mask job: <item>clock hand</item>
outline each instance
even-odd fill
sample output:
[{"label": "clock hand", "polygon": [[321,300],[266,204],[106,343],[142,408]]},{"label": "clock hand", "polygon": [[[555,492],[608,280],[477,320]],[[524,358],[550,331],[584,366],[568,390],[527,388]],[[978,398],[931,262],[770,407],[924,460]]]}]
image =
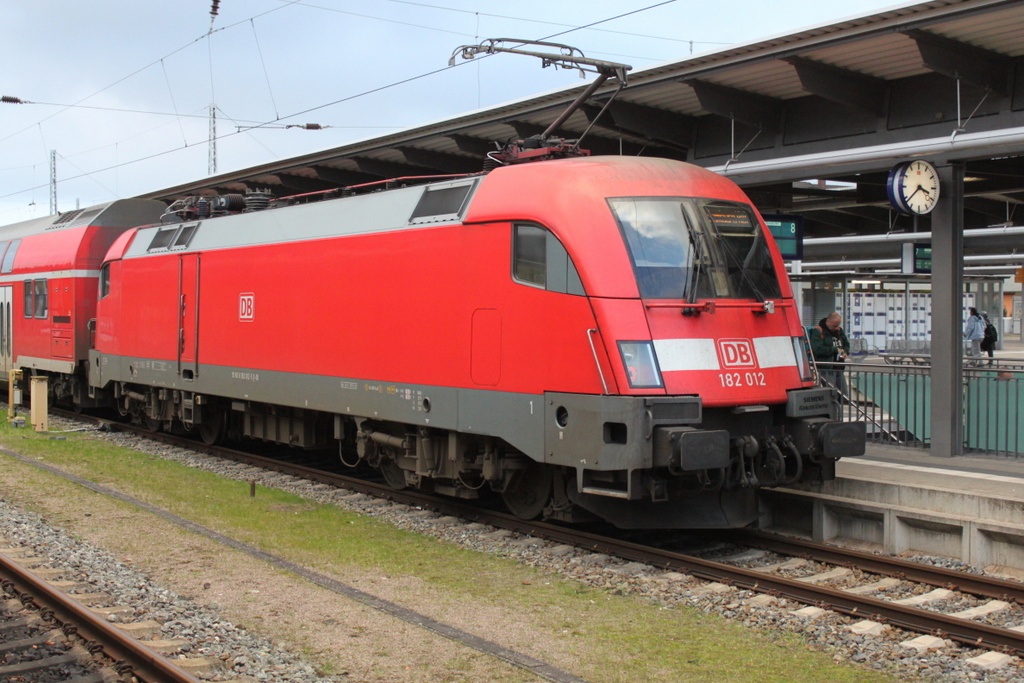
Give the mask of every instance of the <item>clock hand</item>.
[{"label": "clock hand", "polygon": [[904,201],[909,201],[911,197],[913,197],[918,191],[922,191],[923,187],[919,185],[913,192],[904,199]]}]

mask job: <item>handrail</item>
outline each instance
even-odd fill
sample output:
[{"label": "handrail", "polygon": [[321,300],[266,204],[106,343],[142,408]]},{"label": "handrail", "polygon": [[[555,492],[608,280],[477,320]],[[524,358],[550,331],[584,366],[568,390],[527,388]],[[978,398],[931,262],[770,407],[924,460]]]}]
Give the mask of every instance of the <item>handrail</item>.
[{"label": "handrail", "polygon": [[587,330],[587,335],[588,339],[603,388],[605,396],[609,394],[608,388],[598,356],[596,352],[596,348],[593,341],[593,333],[599,332],[597,328],[592,328]]},{"label": "handrail", "polygon": [[[884,426],[881,421],[875,418],[855,401],[852,396],[845,394],[836,386],[823,375],[817,380],[825,386],[836,391],[840,398],[840,413],[843,405],[842,400],[845,399],[847,405],[851,408],[853,413],[859,418],[870,423],[896,443],[902,443],[899,437],[889,429]],[[831,368],[838,372],[844,372],[845,367],[852,366],[854,364],[836,363],[827,363],[823,362],[823,365],[827,365],[842,366]],[[847,386],[849,387],[851,383],[847,380]],[[840,414],[839,419],[843,418]]]}]

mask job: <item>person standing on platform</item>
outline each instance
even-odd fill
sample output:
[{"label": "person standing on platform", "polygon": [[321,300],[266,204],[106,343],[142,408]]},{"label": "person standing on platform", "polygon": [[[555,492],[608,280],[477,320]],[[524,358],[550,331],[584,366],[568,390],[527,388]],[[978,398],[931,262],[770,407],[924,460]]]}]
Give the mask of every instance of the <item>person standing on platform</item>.
[{"label": "person standing on platform", "polygon": [[979,314],[984,322],[984,333],[983,338],[980,344],[980,351],[988,353],[988,366],[993,366],[994,351],[998,338],[998,334],[996,328],[988,318],[987,312],[983,311]]},{"label": "person standing on platform", "polygon": [[850,353],[850,343],[841,326],[842,318],[838,312],[832,312],[820,321],[818,326],[810,330],[810,341],[811,351],[817,364],[821,365],[820,374],[827,383],[839,390],[841,395],[839,399],[849,397],[842,364]]},{"label": "person standing on platform", "polygon": [[981,350],[981,342],[984,338],[985,324],[975,307],[969,307],[969,316],[965,324],[963,335],[971,344],[968,355],[977,360],[968,363],[971,365],[976,365],[980,364]]}]

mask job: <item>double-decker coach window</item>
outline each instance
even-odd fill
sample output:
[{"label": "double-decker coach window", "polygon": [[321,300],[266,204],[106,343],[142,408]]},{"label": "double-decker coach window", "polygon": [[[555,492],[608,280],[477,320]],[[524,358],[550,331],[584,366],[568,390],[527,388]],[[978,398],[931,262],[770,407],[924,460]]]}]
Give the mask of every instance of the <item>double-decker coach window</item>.
[{"label": "double-decker coach window", "polygon": [[633,198],[613,198],[608,201],[622,232],[631,258],[641,297],[647,299],[680,299],[692,301],[701,298],[755,299],[760,300],[781,295],[770,252],[758,223],[748,205],[704,199],[660,197]]},{"label": "double-decker coach window", "polygon": [[0,264],[0,273],[6,274],[12,272],[16,254],[20,245],[21,239],[12,240],[3,258],[2,264]]},{"label": "double-decker coach window", "polygon": [[34,314],[36,318],[46,319],[48,311],[48,298],[47,294],[48,288],[48,279],[34,280]]},{"label": "double-decker coach window", "polygon": [[99,281],[99,298],[103,298],[110,294],[110,264],[109,263],[102,265]]},{"label": "double-decker coach window", "polygon": [[46,319],[48,311],[47,294],[48,280],[44,279],[37,280],[24,280],[24,317],[29,318],[39,318]]},{"label": "double-decker coach window", "polygon": [[565,248],[555,235],[544,228],[533,225],[516,225],[513,229],[513,253],[512,274],[515,281],[556,292],[578,295],[585,295],[581,280],[575,267]]}]

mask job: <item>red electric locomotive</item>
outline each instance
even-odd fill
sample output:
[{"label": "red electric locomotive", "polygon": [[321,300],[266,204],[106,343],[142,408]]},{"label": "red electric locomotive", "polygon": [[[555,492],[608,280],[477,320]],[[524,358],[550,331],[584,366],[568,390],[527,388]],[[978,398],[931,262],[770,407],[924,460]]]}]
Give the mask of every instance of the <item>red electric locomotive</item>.
[{"label": "red electric locomotive", "polygon": [[864,425],[832,420],[830,392],[815,386],[803,343],[803,332],[780,255],[757,212],[735,184],[699,167],[658,158],[582,157],[503,166],[490,173],[377,192],[243,212],[242,196],[190,199],[169,211],[176,221],[125,232],[111,247],[101,270],[94,348],[89,355],[89,394],[156,428],[178,422],[212,442],[230,434],[313,448],[339,442],[343,462],[372,464],[395,487],[420,487],[468,499],[485,487],[499,492],[515,514],[569,520],[598,517],[623,527],[737,527],[756,520],[756,488],[834,476],[835,459],[864,452]]}]

